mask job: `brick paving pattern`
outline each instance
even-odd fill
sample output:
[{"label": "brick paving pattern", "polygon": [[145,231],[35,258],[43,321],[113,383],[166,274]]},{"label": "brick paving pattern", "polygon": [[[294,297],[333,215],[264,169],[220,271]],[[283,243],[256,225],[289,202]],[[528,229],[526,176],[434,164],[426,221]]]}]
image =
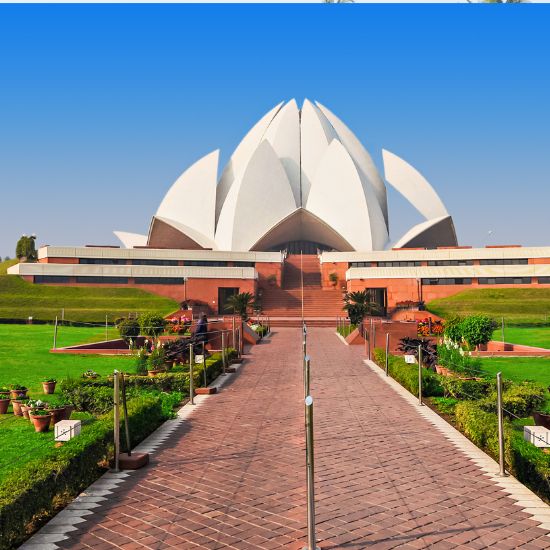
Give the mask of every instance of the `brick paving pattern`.
[{"label": "brick paving pattern", "polygon": [[[303,548],[306,533],[304,423],[302,394],[300,329],[280,328],[269,342],[253,348],[239,375],[221,393],[208,399],[153,457],[151,466],[133,474],[71,534],[69,539],[57,544],[62,548],[105,550],[221,548],[252,549]],[[309,329],[308,351],[312,358],[312,394],[315,399],[317,529],[319,546],[324,549],[416,549],[420,548],[451,549],[550,549],[550,538],[512,500],[406,402],[363,364],[360,346],[345,347],[328,328]]]}]

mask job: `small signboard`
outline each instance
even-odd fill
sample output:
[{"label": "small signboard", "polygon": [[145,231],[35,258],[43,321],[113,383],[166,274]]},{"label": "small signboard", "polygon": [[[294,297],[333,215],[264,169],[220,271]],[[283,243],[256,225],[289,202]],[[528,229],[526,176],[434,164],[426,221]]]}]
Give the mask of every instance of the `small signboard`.
[{"label": "small signboard", "polygon": [[406,354],[405,356],[404,354],[405,362],[409,364],[414,364],[416,363],[416,359],[414,355]]},{"label": "small signboard", "polygon": [[194,358],[196,364],[202,364],[203,362],[203,355],[195,355]]}]

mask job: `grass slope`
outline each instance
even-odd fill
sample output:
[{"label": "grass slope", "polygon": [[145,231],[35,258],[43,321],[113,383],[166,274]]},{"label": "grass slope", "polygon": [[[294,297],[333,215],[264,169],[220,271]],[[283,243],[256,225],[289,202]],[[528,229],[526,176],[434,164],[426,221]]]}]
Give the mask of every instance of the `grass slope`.
[{"label": "grass slope", "polygon": [[[550,349],[550,327],[520,327],[512,326],[510,327],[505,325],[504,330],[504,341],[510,343],[540,347]],[[494,340],[502,341],[502,331],[500,327],[494,331],[492,338]]]},{"label": "grass slope", "polygon": [[496,372],[502,372],[503,378],[519,382],[528,380],[538,382],[545,386],[550,386],[550,358],[536,357],[518,358],[508,358],[493,357],[489,358],[482,358],[482,369],[496,376]]},{"label": "grass slope", "polygon": [[136,288],[82,287],[73,287],[38,285],[31,284],[15,276],[3,275],[8,267],[17,261],[0,262],[0,318],[11,319],[25,319],[31,316],[36,319],[52,321],[65,308],[65,319],[71,321],[97,322],[104,323],[106,313],[110,322],[131,312],[140,313],[150,311],[167,314],[179,308],[174,300],[152,294]]},{"label": "grass slope", "polygon": [[[48,353],[53,341],[53,327],[48,325],[0,325],[0,340],[3,344],[0,348],[0,386],[19,383],[28,387],[32,398],[43,398],[41,380],[46,377],[53,377],[59,380],[70,377],[77,378],[86,370],[91,369],[103,375],[112,373],[114,369],[133,371],[135,358],[122,356],[64,355]],[[58,335],[58,347],[101,339],[105,332],[98,328],[60,327]]]},{"label": "grass slope", "polygon": [[503,288],[501,289],[477,289],[464,291],[449,297],[434,300],[428,303],[426,307],[431,312],[445,318],[457,315],[486,314],[499,320],[503,316],[508,323],[523,324],[542,324],[547,323],[550,316],[550,288]]}]

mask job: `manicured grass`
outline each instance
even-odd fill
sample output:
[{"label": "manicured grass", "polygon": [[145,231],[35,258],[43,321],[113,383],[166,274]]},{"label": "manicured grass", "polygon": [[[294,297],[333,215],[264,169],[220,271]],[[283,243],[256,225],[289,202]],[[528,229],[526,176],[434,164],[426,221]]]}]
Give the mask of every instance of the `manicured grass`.
[{"label": "manicured grass", "polygon": [[[36,433],[33,424],[28,420],[22,417],[11,415],[0,416],[0,448],[2,451],[0,458],[0,479],[16,466],[23,464],[31,459],[49,454],[53,446],[54,438],[54,431],[52,427],[47,433]],[[90,423],[93,419],[92,415],[85,413],[73,413],[71,418],[85,420]]]},{"label": "manicured grass", "polygon": [[431,301],[426,306],[429,311],[444,318],[448,318],[454,315],[486,314],[499,321],[503,316],[508,323],[523,324],[543,324],[550,323],[550,288],[504,288],[502,289],[476,289],[464,291],[449,297]]},{"label": "manicured grass", "polygon": [[482,369],[494,375],[501,370],[503,378],[519,382],[527,380],[538,382],[545,386],[550,386],[550,358],[539,357],[515,358],[509,358],[491,357],[491,358],[481,358]]},{"label": "manicured grass", "polygon": [[[504,330],[504,336],[505,342],[510,343],[526,345],[550,349],[550,327],[510,327],[505,325]],[[493,332],[493,340],[502,341],[502,331],[500,327]]]},{"label": "manicured grass", "polygon": [[61,316],[61,308],[65,310],[65,319],[71,321],[104,323],[106,314],[110,323],[119,317],[125,316],[130,312],[142,313],[152,311],[165,315],[178,309],[178,303],[173,300],[152,294],[137,288],[103,287],[76,287],[54,286],[28,283],[16,276],[4,275],[7,265],[15,262],[0,262],[0,318],[9,319],[26,319],[31,315],[34,319],[52,321],[57,316]]},{"label": "manicured grass", "polygon": [[[53,343],[53,327],[49,325],[0,325],[0,340],[3,344],[0,348],[0,386],[18,383],[27,386],[30,390],[31,397],[40,397],[42,393],[41,380],[46,377],[53,377],[59,380],[69,377],[78,378],[85,371],[91,369],[103,375],[112,373],[114,369],[133,371],[135,358],[120,356],[66,355],[48,353]],[[96,328],[70,327],[60,327],[58,334],[58,347],[70,345],[104,338],[104,330]]]}]

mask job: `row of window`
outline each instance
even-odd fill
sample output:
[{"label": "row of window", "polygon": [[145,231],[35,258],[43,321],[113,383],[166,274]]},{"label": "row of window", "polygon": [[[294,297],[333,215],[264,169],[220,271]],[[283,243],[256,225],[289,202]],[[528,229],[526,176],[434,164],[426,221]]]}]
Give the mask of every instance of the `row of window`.
[{"label": "row of window", "polygon": [[[79,258],[79,264],[120,265],[135,265],[158,266],[178,266],[178,260],[137,259],[127,260],[123,259],[101,258]],[[183,260],[183,266],[225,267],[227,267],[229,262],[225,261],[193,260]],[[255,262],[239,261],[232,262],[234,267],[255,267]]]},{"label": "row of window", "polygon": [[[481,277],[477,279],[479,285],[517,284],[532,284],[532,277],[499,277],[487,278]],[[423,285],[468,285],[472,284],[472,278],[426,278],[421,280]],[[550,277],[538,277],[538,284],[550,284]]]},{"label": "row of window", "polygon": [[[76,283],[101,284],[128,284],[129,280],[127,277],[116,277],[108,276],[104,277],[100,276],[78,276],[74,278]],[[137,277],[133,279],[135,284],[159,284],[180,285],[184,283],[184,279],[181,277]],[[34,276],[34,283],[57,283],[66,284],[70,283],[70,276],[54,276],[43,275],[39,276]]]},{"label": "row of window", "polygon": [[[479,265],[524,265],[528,264],[528,259],[479,259]],[[461,260],[433,260],[427,261],[427,266],[470,266],[474,265],[473,260],[459,259]],[[378,262],[374,262],[374,265],[378,267],[417,267],[421,266],[421,261],[380,261]],[[349,267],[371,267],[373,262],[367,261],[362,262],[351,262]]]}]

